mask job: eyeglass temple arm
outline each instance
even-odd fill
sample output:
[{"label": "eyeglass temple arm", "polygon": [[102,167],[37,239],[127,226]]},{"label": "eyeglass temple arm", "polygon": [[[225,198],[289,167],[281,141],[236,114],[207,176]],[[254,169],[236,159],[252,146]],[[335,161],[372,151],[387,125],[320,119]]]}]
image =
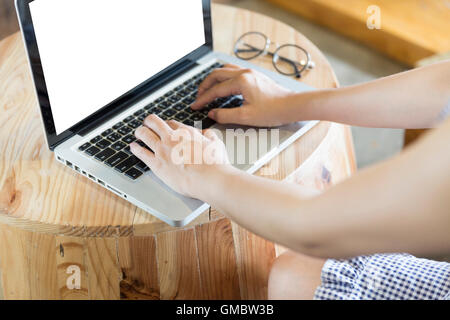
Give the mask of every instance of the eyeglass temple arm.
[{"label": "eyeglass temple arm", "polygon": [[[248,52],[262,51],[263,50],[253,47],[253,46],[246,43],[243,44],[250,48],[251,49],[236,49],[235,51],[239,53]],[[279,59],[285,62],[292,64],[296,69],[297,72],[297,66],[302,66],[303,68],[303,65],[297,62],[279,55],[278,54]],[[270,56],[274,57],[275,55],[275,53],[269,51],[265,52]]]}]

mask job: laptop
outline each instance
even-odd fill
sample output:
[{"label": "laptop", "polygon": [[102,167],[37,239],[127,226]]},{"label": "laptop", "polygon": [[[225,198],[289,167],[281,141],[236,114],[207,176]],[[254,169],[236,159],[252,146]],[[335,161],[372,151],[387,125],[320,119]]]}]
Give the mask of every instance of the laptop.
[{"label": "laptop", "polygon": [[312,121],[297,123],[279,128],[261,129],[219,125],[207,117],[207,112],[214,108],[239,108],[243,103],[242,96],[223,97],[214,101],[203,110],[194,111],[189,107],[195,100],[197,87],[211,71],[228,63],[258,70],[285,87],[299,92],[313,89],[289,78],[213,50],[210,0],[166,0],[162,1],[130,0],[16,0],[16,7],[32,74],[48,146],[59,162],[172,226],[179,227],[185,226],[209,208],[208,204],[181,195],[172,190],[153,174],[151,170],[131,153],[129,145],[136,140],[134,132],[148,115],[155,114],[166,120],[174,119],[191,126],[216,129],[225,142],[231,161],[236,167],[249,173],[254,173],[317,123]]}]

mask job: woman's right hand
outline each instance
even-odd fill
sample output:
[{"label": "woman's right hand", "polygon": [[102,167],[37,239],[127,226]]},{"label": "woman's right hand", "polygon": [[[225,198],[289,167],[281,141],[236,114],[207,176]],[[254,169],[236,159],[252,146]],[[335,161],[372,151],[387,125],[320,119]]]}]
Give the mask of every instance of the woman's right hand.
[{"label": "woman's right hand", "polygon": [[266,76],[254,70],[241,68],[235,65],[228,64],[222,68],[214,70],[203,82],[199,87],[196,102],[192,105],[192,109],[199,110],[217,98],[233,95],[242,95],[245,101],[242,107],[230,109],[212,109],[207,116],[219,123],[226,124],[237,124],[260,127],[272,127],[286,124],[293,122],[292,118],[289,114],[289,98],[294,93],[282,87]]}]

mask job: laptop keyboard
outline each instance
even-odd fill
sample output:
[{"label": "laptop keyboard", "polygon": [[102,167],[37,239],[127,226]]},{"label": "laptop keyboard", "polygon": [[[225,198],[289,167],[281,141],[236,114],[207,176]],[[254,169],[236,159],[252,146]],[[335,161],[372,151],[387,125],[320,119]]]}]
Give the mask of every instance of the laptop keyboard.
[{"label": "laptop keyboard", "polygon": [[[189,107],[196,99],[198,85],[215,69],[223,66],[222,64],[216,63],[164,95],[133,114],[127,117],[91,140],[78,147],[79,151],[111,168],[133,180],[137,179],[150,169],[140,160],[131,153],[129,145],[136,140],[134,133],[135,129],[141,126],[145,118],[154,113],[164,120],[176,120],[190,126],[201,123],[203,129],[207,129],[216,123],[207,116],[210,110],[217,108],[231,108],[240,107],[243,103],[243,99],[239,96],[231,96],[217,99],[198,112],[193,110]],[[143,142],[137,141],[140,145],[145,146]]]}]

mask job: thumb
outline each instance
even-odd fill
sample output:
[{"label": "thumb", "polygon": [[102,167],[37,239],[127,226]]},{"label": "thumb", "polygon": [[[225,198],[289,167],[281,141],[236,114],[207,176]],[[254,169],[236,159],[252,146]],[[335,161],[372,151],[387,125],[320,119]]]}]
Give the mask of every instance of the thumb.
[{"label": "thumb", "polygon": [[238,108],[224,109],[214,109],[209,112],[208,117],[209,117],[217,122],[221,124],[243,124],[243,125],[247,124],[245,114],[248,113],[244,110],[247,108],[241,107],[236,107]]}]

